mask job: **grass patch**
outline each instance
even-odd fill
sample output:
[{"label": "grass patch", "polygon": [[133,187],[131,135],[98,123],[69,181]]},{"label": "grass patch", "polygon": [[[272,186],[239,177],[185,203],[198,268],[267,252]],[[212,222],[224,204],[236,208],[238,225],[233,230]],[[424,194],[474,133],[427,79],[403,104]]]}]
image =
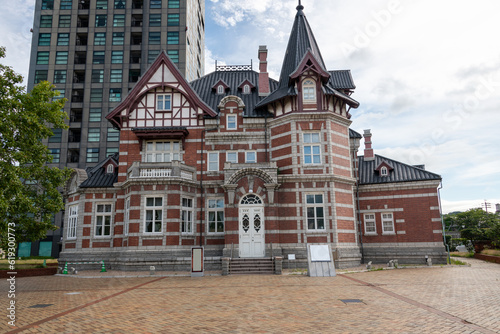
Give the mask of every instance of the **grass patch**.
[{"label": "grass patch", "polygon": [[474,257],[474,253],[472,252],[451,252],[450,255],[452,257],[457,257],[472,258]]},{"label": "grass patch", "polygon": [[481,251],[481,254],[495,256],[500,256],[500,250],[498,249],[483,249],[485,250]]},{"label": "grass patch", "polygon": [[454,259],[450,259],[451,263],[449,261],[448,264],[457,265],[466,265],[468,264],[464,262],[459,260]]}]

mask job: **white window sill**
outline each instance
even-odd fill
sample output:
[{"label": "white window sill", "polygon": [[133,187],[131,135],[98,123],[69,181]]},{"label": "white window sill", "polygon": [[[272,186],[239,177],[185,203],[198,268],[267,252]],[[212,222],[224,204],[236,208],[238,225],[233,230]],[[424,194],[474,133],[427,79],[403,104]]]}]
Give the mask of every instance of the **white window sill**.
[{"label": "white window sill", "polygon": [[396,233],[394,232],[384,232],[386,233],[382,233],[382,235],[396,235]]},{"label": "white window sill", "polygon": [[375,233],[364,233],[365,236],[376,236],[379,234]]}]

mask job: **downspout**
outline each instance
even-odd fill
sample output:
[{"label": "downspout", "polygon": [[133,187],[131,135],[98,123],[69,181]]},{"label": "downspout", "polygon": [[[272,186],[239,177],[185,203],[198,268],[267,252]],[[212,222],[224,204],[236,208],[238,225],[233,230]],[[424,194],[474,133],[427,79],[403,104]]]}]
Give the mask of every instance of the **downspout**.
[{"label": "downspout", "polygon": [[441,181],[438,188],[437,187],[438,193],[439,211],[441,220],[443,235],[443,240],[444,244],[446,247],[447,251],[448,263],[451,264],[451,262],[449,246],[446,242],[446,233],[443,216],[442,211],[440,193],[440,189],[442,189],[442,181]]},{"label": "downspout", "polygon": [[266,112],[265,119],[265,148],[266,162],[269,162],[268,144],[267,127],[267,114]]},{"label": "downspout", "polygon": [[219,127],[219,115],[217,115],[217,126],[212,128],[202,130],[201,143],[201,164],[200,187],[201,196],[200,215],[200,230],[199,235],[200,243],[200,247],[204,246],[203,245],[202,238],[203,240],[203,224],[204,218],[202,217],[206,217],[205,198],[203,183],[204,167],[204,157],[203,159],[204,149],[205,133],[208,131],[213,131],[218,129]]},{"label": "downspout", "polygon": [[360,212],[359,190],[359,174],[358,157],[356,157],[356,153],[355,152],[353,153],[354,157],[356,174],[356,195],[357,209],[358,227],[360,244],[361,252],[361,263],[364,264],[364,254],[362,236],[362,230]]}]

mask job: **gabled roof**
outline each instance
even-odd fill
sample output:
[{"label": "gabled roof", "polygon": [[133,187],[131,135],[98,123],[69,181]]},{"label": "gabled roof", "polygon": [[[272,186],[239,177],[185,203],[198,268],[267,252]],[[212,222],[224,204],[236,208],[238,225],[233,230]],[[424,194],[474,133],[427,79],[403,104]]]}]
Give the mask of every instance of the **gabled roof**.
[{"label": "gabled roof", "polygon": [[113,187],[113,184],[117,182],[118,176],[118,168],[114,168],[113,173],[107,173],[105,166],[107,166],[109,162],[113,163],[116,166],[118,166],[118,161],[119,155],[120,154],[116,153],[100,162],[96,166],[87,168],[86,170],[88,177],[85,181],[80,184],[80,188],[96,188]]},{"label": "gabled roof", "polygon": [[[430,172],[420,168],[399,162],[376,154],[374,160],[369,161],[365,161],[363,156],[359,156],[359,162],[360,184],[378,184],[389,183],[433,180],[438,181],[442,179],[440,175]],[[384,163],[394,168],[387,176],[380,176],[379,172],[375,169]]]},{"label": "gabled roof", "polygon": [[[242,99],[245,105],[244,115],[247,117],[262,117],[266,115],[272,116],[265,111],[256,110],[255,108],[258,102],[265,98],[258,95],[258,89],[251,89],[250,94],[243,94],[243,91],[237,88],[247,80],[251,83],[259,82],[259,73],[251,70],[245,70],[243,71],[215,71],[191,82],[190,84],[200,97],[212,109],[218,112],[218,106],[220,102],[225,96],[232,95],[237,96]],[[219,81],[222,80],[228,85],[229,89],[225,94],[221,94],[219,95],[210,88]],[[277,81],[269,78],[269,84],[271,91],[277,88]]]},{"label": "gabled roof", "polygon": [[[174,79],[178,82],[178,86],[173,88],[184,92],[186,97],[194,108],[196,107],[201,108],[206,115],[214,117],[217,113],[204,102],[193,89],[180,72],[174,63],[169,58],[165,51],[164,51],[159,54],[154,62],[150,66],[138,82],[134,86],[125,99],[105,117],[118,127],[122,126],[121,125],[122,110],[126,110],[129,114],[135,106],[147,92],[159,86],[166,86],[164,80],[164,73],[158,74],[163,65],[170,72]],[[149,84],[151,80],[161,83],[151,85]]]}]

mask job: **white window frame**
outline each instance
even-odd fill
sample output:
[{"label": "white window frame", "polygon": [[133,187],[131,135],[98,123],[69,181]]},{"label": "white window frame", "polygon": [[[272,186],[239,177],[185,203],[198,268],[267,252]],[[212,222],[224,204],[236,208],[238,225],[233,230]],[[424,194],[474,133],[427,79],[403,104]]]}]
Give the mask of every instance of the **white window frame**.
[{"label": "white window frame", "polygon": [[[208,213],[207,218],[207,234],[223,234],[225,230],[224,207],[224,198],[211,198],[207,200],[207,209]],[[219,230],[220,225],[218,224],[222,224],[222,230]],[[213,225],[213,230],[211,230],[211,225]],[[221,218],[220,213],[222,216]],[[222,218],[222,220],[219,219]]]},{"label": "white window frame", "polygon": [[217,88],[217,94],[220,95],[224,94],[224,86],[222,85],[218,85]]},{"label": "white window frame", "polygon": [[[388,235],[389,234],[395,234],[394,217],[394,216],[392,212],[382,212],[381,214],[382,230],[382,234]],[[386,231],[386,228],[390,228],[388,229]]]},{"label": "white window frame", "polygon": [[175,140],[170,141],[166,140],[160,141],[146,141],[144,151],[145,152],[143,158],[144,162],[161,162],[182,161],[182,148],[181,141]]},{"label": "white window frame", "polygon": [[[229,130],[237,130],[237,115],[233,115],[229,114],[231,115],[226,115],[226,129]],[[233,121],[229,119],[233,119],[235,121]]]},{"label": "white window frame", "polygon": [[170,94],[157,94],[156,97],[156,111],[172,111],[172,95]]},{"label": "white window frame", "polygon": [[304,102],[315,103],[316,103],[316,83],[311,79],[305,79],[302,84],[302,88],[303,98]]},{"label": "white window frame", "polygon": [[[226,162],[237,163],[238,163],[238,152],[236,151],[229,151],[227,152],[226,153]],[[230,155],[232,155],[234,154],[235,159],[230,159]]]},{"label": "white window frame", "polygon": [[182,234],[188,234],[190,235],[194,233],[194,224],[193,219],[194,221],[194,215],[193,198],[183,197],[181,199],[181,230]]},{"label": "white window frame", "polygon": [[[164,215],[163,211],[164,203],[164,198],[161,196],[148,196],[144,198],[144,226],[143,233],[148,235],[157,234],[161,234],[163,230],[163,219]],[[159,219],[160,225],[160,231],[155,231],[156,224]],[[147,231],[147,225],[148,221],[151,220],[151,231]],[[153,216],[148,220],[148,215],[148,211],[152,211]],[[148,205],[148,199],[153,199],[153,205]],[[156,217],[156,212],[160,212],[160,217],[158,220]],[[161,199],[161,204],[157,206],[157,199]]]},{"label": "white window frame", "polygon": [[130,197],[128,197],[125,199],[124,208],[124,225],[123,232],[124,236],[128,236],[129,232],[130,211]]},{"label": "white window frame", "polygon": [[383,176],[387,176],[388,174],[388,168],[384,166],[382,167],[381,167],[380,171],[380,175]]},{"label": "white window frame", "polygon": [[[95,203],[95,212],[94,237],[99,238],[110,238],[112,234],[112,217],[113,207],[112,203]],[[109,227],[109,233],[105,235],[106,227]],[[101,234],[98,234],[98,227],[101,226]],[[101,206],[104,211],[98,211]],[[109,211],[106,211],[108,207],[109,207]],[[105,219],[109,219],[108,221]]]},{"label": "white window frame", "polygon": [[114,171],[114,166],[113,164],[109,164],[107,167],[107,171],[105,171],[109,174],[112,174]]},{"label": "white window frame", "polygon": [[[305,210],[307,229],[309,231],[326,231],[326,219],[325,214],[326,212],[325,207],[324,194],[318,193],[305,193],[305,204],[306,210]],[[313,223],[313,227],[309,227],[311,222]],[[321,221],[322,219],[322,229],[317,226],[321,226]],[[321,199],[321,201],[317,200]]]},{"label": "white window frame", "polygon": [[207,161],[207,170],[210,171],[219,171],[219,152],[208,152]]},{"label": "white window frame", "polygon": [[250,86],[247,84],[246,83],[243,87],[243,94],[250,94]]},{"label": "white window frame", "polygon": [[[376,221],[375,214],[373,213],[365,213],[364,216],[364,223],[365,235],[375,235],[377,234],[376,225]],[[369,227],[373,227],[371,228],[369,230]]]},{"label": "white window frame", "polygon": [[[246,151],[245,154],[245,163],[257,163],[257,152],[255,151]],[[249,154],[254,154],[255,159],[249,159]]]},{"label": "white window frame", "polygon": [[[322,161],[321,146],[321,132],[307,132],[303,134],[303,163],[306,165],[320,165]],[[317,141],[315,140],[317,136]]]},{"label": "white window frame", "polygon": [[76,239],[77,230],[78,222],[78,205],[72,205],[68,207],[69,214],[68,219],[67,239]]}]

